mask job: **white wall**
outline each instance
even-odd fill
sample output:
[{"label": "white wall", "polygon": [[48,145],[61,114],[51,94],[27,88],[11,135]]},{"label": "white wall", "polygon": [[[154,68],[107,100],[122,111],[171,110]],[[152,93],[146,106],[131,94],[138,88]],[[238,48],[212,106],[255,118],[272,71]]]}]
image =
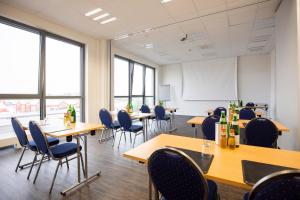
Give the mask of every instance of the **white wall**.
[{"label": "white wall", "polygon": [[275,76],[276,84],[275,82],[276,115],[276,119],[286,125],[290,130],[289,134],[285,134],[279,138],[279,144],[282,148],[299,149],[299,81],[298,58],[298,54],[297,43],[298,39],[297,30],[297,7],[296,0],[286,0],[288,1],[283,1],[275,16],[276,30],[276,59]]},{"label": "white wall", "polygon": [[[238,94],[240,100],[241,98],[244,102],[251,101],[262,103],[270,103],[270,70],[269,57],[268,53],[263,55],[251,56],[244,56],[238,57]],[[187,115],[206,115],[208,109],[213,109],[219,106],[228,107],[228,101],[184,101],[182,98],[182,73],[181,64],[176,64],[172,65],[168,65],[160,67],[159,84],[171,84],[171,101],[166,103],[169,106],[173,106],[178,107],[178,114]]]},{"label": "white wall", "polygon": [[77,41],[86,44],[86,61],[85,65],[86,69],[86,82],[85,86],[86,96],[86,121],[91,122],[99,122],[98,116],[98,112],[99,108],[107,106],[108,101],[109,103],[108,88],[109,73],[107,62],[107,44],[105,40],[97,39],[87,35],[80,33],[61,25],[52,22],[42,18],[38,16],[33,13],[28,13],[11,6],[5,5],[7,4],[0,3],[0,12],[2,16],[39,28]]}]

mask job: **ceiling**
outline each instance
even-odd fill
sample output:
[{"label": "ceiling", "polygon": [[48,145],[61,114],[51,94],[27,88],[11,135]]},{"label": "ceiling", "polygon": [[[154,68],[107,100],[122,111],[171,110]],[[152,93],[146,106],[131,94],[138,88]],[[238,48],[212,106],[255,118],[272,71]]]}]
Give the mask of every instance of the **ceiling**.
[{"label": "ceiling", "polygon": [[[196,60],[244,55],[259,54],[268,52],[274,47],[274,31],[275,27],[274,18],[275,10],[281,0],[174,0],[165,4],[161,4],[159,0],[49,0],[45,1],[37,0],[0,0],[2,2],[25,10],[34,14],[48,19],[65,26],[97,38],[102,38],[111,39],[126,34],[134,34],[127,38],[119,40],[113,40],[113,45],[119,48],[140,56],[161,65]],[[113,16],[117,17],[117,20],[106,24],[101,24],[92,20],[92,18],[84,16],[85,13],[99,7]],[[147,43],[153,44],[153,48],[144,48]],[[180,41],[187,33],[187,39],[184,41]],[[149,32],[142,31],[150,28],[154,29]]]}]

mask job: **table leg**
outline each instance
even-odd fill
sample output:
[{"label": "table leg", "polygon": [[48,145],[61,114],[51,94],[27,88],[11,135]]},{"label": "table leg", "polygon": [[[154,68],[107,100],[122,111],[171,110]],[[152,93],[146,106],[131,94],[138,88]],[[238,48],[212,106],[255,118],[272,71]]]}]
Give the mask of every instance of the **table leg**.
[{"label": "table leg", "polygon": [[196,139],[197,136],[197,132],[198,128],[195,124],[194,127],[194,136]]},{"label": "table leg", "polygon": [[80,138],[78,137],[76,137],[77,145],[77,167],[78,179],[78,183],[82,182],[81,181],[80,165],[80,155],[81,157],[80,150]]},{"label": "table leg", "polygon": [[87,150],[87,134],[83,135],[84,139],[84,146],[85,162],[84,160],[85,171],[84,178],[86,178],[82,181],[81,182],[80,175],[80,147],[80,136],[76,136],[78,148],[77,149],[77,155],[79,152],[79,156],[77,157],[78,163],[77,161],[78,167],[78,183],[71,187],[61,192],[62,195],[66,195],[66,193],[73,189],[86,183],[92,180],[93,178],[98,177],[100,176],[101,172],[102,171],[99,171],[95,174],[89,177],[88,176],[88,167]]},{"label": "table leg", "polygon": [[175,131],[177,129],[175,123],[175,114],[174,113],[176,112],[172,111],[171,112],[171,119],[170,117],[171,125],[171,130],[170,128],[169,132]]}]

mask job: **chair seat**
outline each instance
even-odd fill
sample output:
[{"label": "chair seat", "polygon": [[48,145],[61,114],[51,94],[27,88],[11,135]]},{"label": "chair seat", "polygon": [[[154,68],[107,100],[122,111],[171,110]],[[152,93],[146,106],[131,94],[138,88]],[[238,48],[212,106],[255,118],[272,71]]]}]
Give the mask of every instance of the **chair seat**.
[{"label": "chair seat", "polygon": [[[217,185],[214,181],[208,180],[207,179],[208,187],[208,200],[217,200],[218,198],[218,194]],[[161,200],[167,200],[166,198],[162,197]]]},{"label": "chair seat", "polygon": [[132,125],[130,129],[130,131],[136,133],[142,130],[143,130],[143,126],[139,125]]},{"label": "chair seat", "polygon": [[[51,137],[47,137],[48,142],[49,146],[53,146],[58,144],[59,143],[59,139]],[[32,140],[30,141],[29,142],[29,149],[33,151],[37,151],[36,143]]]},{"label": "chair seat", "polygon": [[115,129],[119,129],[120,127],[120,125],[118,121],[114,121],[112,125],[112,128]]},{"label": "chair seat", "polygon": [[[77,151],[77,144],[75,143],[68,142],[70,143],[66,143],[60,144],[50,148],[50,149],[52,153],[55,158],[62,158],[68,156],[69,156],[76,153]],[[81,145],[80,147],[80,151],[82,149]]]}]

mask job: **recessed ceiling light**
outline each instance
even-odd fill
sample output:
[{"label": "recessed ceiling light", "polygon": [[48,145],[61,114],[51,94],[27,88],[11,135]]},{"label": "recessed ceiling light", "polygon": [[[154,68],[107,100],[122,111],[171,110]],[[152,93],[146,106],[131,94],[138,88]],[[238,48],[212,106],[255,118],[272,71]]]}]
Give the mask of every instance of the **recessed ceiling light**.
[{"label": "recessed ceiling light", "polygon": [[146,43],[148,44],[144,44],[144,47],[148,49],[151,48],[153,48],[153,44],[151,43]]},{"label": "recessed ceiling light", "polygon": [[113,18],[110,18],[101,22],[101,24],[105,24],[116,20],[118,18],[115,17],[111,17]]},{"label": "recessed ceiling light", "polygon": [[95,21],[99,20],[100,19],[104,18],[110,15],[109,13],[105,13],[105,14],[100,15],[92,19]]},{"label": "recessed ceiling light", "polygon": [[115,40],[119,40],[124,39],[129,37],[129,35],[127,34],[119,36],[118,36],[113,39]]},{"label": "recessed ceiling light", "polygon": [[144,29],[144,32],[148,33],[146,32],[150,32],[154,29],[150,28],[146,28],[148,29]]},{"label": "recessed ceiling light", "polygon": [[161,0],[161,2],[162,4],[167,3],[173,1],[171,0]]},{"label": "recessed ceiling light", "polygon": [[87,17],[95,14],[102,11],[102,9],[101,8],[97,8],[97,9],[92,10],[86,13],[85,12],[85,16],[87,16]]}]

